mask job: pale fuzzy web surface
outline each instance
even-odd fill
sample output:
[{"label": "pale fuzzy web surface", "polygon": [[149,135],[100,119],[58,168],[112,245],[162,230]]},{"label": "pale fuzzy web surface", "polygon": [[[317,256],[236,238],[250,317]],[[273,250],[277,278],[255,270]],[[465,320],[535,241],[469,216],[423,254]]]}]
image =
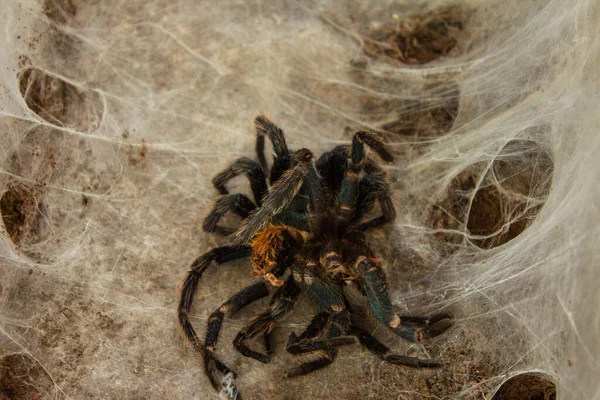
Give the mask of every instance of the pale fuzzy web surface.
[{"label": "pale fuzzy web surface", "polygon": [[[0,12],[3,30],[0,40],[0,188],[23,200],[17,204],[23,218],[18,246],[5,231],[0,238],[0,376],[24,395],[45,398],[216,398],[192,348],[184,343],[175,314],[181,283],[194,257],[227,241],[201,232],[201,223],[217,196],[209,180],[238,156],[254,157],[253,118],[262,111],[284,129],[290,148],[307,147],[318,153],[350,140],[352,131],[368,128],[384,130],[398,160],[389,168],[399,215],[393,226],[370,236],[385,265],[392,299],[402,314],[428,314],[451,309],[457,323],[450,331],[417,349],[392,339],[394,351],[438,358],[447,365],[439,371],[417,371],[388,365],[358,346],[344,347],[332,366],[305,377],[282,381],[282,370],[297,362],[282,347],[290,331],[300,332],[316,309],[303,298],[290,318],[280,325],[273,363],[266,365],[241,357],[230,343],[249,318],[267,305],[264,300],[226,321],[217,353],[239,373],[238,385],[245,398],[489,398],[507,377],[524,372],[540,373],[556,383],[560,399],[598,398],[600,369],[598,269],[600,152],[598,7],[596,1],[525,1],[388,2],[250,1],[52,1],[42,5],[32,1],[6,2]],[[446,56],[423,65],[410,65],[364,56],[364,38],[413,15],[434,12],[444,6],[464,24],[456,33],[457,43]],[[210,269],[199,286],[192,321],[202,336],[208,315],[228,297],[253,281],[247,262]],[[390,122],[411,127],[412,118],[448,102],[459,104],[452,127],[394,134]],[[28,67],[47,85],[35,95],[59,111],[42,113],[24,101],[19,81]],[[476,209],[490,220],[485,204],[499,211],[500,221],[490,232],[476,228]],[[502,246],[493,241],[525,218],[528,226]],[[249,186],[239,179],[235,191],[247,191]]]}]

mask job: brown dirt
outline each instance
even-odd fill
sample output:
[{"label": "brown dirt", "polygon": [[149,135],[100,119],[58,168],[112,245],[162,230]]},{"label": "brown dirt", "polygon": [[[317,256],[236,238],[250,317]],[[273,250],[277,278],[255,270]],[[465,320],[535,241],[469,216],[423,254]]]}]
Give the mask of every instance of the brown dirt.
[{"label": "brown dirt", "polygon": [[521,374],[506,381],[495,394],[491,400],[556,400],[556,388],[555,384],[540,376],[532,374]]},{"label": "brown dirt", "polygon": [[39,196],[39,190],[28,184],[17,182],[11,182],[7,186],[0,200],[0,211],[5,229],[13,242],[18,245],[30,237],[30,235],[35,233],[39,214],[40,203]]},{"label": "brown dirt", "polygon": [[447,55],[454,49],[457,44],[456,36],[463,28],[466,21],[466,14],[456,7],[445,7],[429,12],[425,15],[417,15],[404,19],[395,26],[384,26],[371,33],[370,37],[365,38],[363,49],[364,53],[370,57],[381,59],[393,64],[425,64],[438,59]]},{"label": "brown dirt", "polygon": [[50,396],[53,384],[49,376],[39,364],[34,359],[27,355],[21,354],[8,355],[0,359],[0,400],[39,400]]}]

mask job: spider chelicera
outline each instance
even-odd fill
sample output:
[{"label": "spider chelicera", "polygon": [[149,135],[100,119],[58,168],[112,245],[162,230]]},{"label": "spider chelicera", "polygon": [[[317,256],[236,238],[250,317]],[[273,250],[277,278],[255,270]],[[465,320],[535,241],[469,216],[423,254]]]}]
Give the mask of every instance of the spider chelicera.
[{"label": "spider chelicera", "polygon": [[[255,120],[257,131],[256,149],[258,161],[242,157],[213,178],[213,184],[221,195],[202,225],[205,231],[234,237],[230,245],[215,248],[197,258],[193,263],[183,286],[178,311],[179,321],[186,336],[203,358],[205,371],[215,389],[224,391],[227,397],[240,399],[231,369],[216,357],[215,350],[223,320],[249,304],[269,294],[269,285],[277,287],[266,311],[253,318],[237,335],[233,344],[240,353],[267,364],[272,354],[269,335],[274,328],[292,309],[301,292],[306,292],[318,305],[321,310],[301,335],[291,334],[285,349],[292,354],[311,353],[311,359],[283,372],[286,378],[307,374],[333,362],[340,346],[355,343],[355,337],[369,350],[387,362],[413,367],[439,367],[436,361],[394,354],[371,334],[351,321],[353,309],[347,296],[346,286],[353,286],[366,296],[373,316],[406,341],[416,343],[444,332],[452,325],[450,312],[429,317],[399,317],[393,310],[380,264],[367,242],[365,233],[392,221],[396,215],[385,173],[375,161],[365,153],[365,145],[384,161],[390,162],[394,159],[377,133],[360,131],[354,134],[351,145],[338,146],[320,156],[316,162],[310,149],[302,149],[292,152],[288,149],[283,131],[265,117],[259,115]],[[253,275],[265,278],[236,293],[210,315],[204,342],[200,339],[190,321],[189,315],[197,287],[203,273],[213,263],[220,264],[251,256]],[[248,178],[254,202],[243,194],[229,194],[225,184],[242,173]],[[218,224],[227,212],[234,212],[243,219],[237,231]],[[269,176],[270,189],[266,178],[269,168],[264,154],[265,136],[271,141],[275,155]],[[260,334],[264,336],[265,353],[251,349],[246,342]],[[382,215],[370,219],[366,217],[378,201]]]}]

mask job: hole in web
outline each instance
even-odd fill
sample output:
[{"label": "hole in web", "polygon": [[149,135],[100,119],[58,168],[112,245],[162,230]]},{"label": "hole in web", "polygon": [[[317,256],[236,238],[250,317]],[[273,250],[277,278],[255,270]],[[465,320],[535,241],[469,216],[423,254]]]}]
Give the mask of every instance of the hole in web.
[{"label": "hole in web", "polygon": [[492,162],[490,167],[484,162],[473,164],[455,176],[448,187],[446,197],[434,205],[431,212],[431,222],[434,228],[446,230],[435,235],[436,239],[451,245],[460,245],[463,241],[462,232],[467,232],[470,241],[479,247],[488,249],[503,245],[521,234],[532,222],[540,211],[550,190],[553,170],[553,163],[550,155],[534,141],[526,140],[513,140],[504,147]]},{"label": "hole in web", "polygon": [[[363,43],[363,51],[367,56],[394,64],[406,64],[415,65],[428,63],[447,55],[456,47],[458,33],[463,29],[466,17],[462,11],[455,7],[445,7],[431,11],[423,15],[416,15],[405,18],[394,25],[384,25],[370,32]],[[395,19],[400,19],[399,14],[392,14]]]},{"label": "hole in web", "polygon": [[90,91],[84,91],[61,79],[51,76],[36,68],[28,68],[21,73],[19,77],[20,92],[29,108],[44,120],[52,124],[72,127],[80,131],[90,132],[96,130],[99,126],[103,110],[100,94]]},{"label": "hole in web", "polygon": [[39,205],[39,201],[36,195],[36,191],[32,186],[18,182],[11,182],[6,187],[0,199],[0,210],[3,222],[6,232],[11,239],[17,246],[26,241],[28,237],[35,233],[37,224]]},{"label": "hole in web", "polygon": [[556,400],[556,388],[555,384],[539,375],[533,374],[521,374],[511,378],[504,382],[492,398],[492,400]]},{"label": "hole in web", "polygon": [[422,89],[427,94],[426,98],[422,98],[402,101],[371,98],[367,98],[363,104],[364,112],[371,115],[382,115],[386,118],[381,121],[378,127],[390,141],[396,140],[398,135],[416,138],[424,138],[442,136],[450,131],[458,114],[460,92],[457,84],[451,81],[443,83],[432,82]]},{"label": "hole in web", "polygon": [[550,189],[553,168],[553,164],[549,155],[534,142],[523,140],[516,140],[508,143],[494,161],[474,196],[467,219],[466,227],[471,236],[470,240],[479,247],[488,249],[499,246],[508,242],[522,233],[539,212],[545,201]]}]

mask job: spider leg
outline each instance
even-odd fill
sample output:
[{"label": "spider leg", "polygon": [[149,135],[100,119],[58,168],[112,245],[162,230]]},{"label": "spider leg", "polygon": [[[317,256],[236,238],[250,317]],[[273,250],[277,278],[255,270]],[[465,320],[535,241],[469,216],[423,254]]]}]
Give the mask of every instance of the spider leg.
[{"label": "spider leg", "polygon": [[287,170],[291,167],[292,160],[285,139],[283,131],[276,125],[263,115],[260,115],[255,118],[255,123],[257,134],[256,151],[259,162],[265,172],[268,172],[268,166],[264,152],[264,136],[266,135],[271,141],[275,155],[274,163],[271,169],[270,182],[274,184],[283,174]]},{"label": "spider leg", "polygon": [[284,378],[292,378],[298,376],[305,375],[309,373],[327,366],[331,364],[335,359],[337,355],[337,350],[334,348],[326,350],[320,350],[316,351],[316,358],[315,360],[303,363],[295,367],[289,369],[284,372]]},{"label": "spider leg", "polygon": [[232,316],[241,309],[251,303],[263,297],[267,296],[269,292],[266,282],[258,282],[241,290],[230,298],[211,314],[208,320],[208,325],[202,354],[203,353],[205,372],[215,389],[219,389],[220,383],[217,377],[217,370],[223,374],[233,373],[232,370],[214,356],[214,354],[217,344],[219,335],[224,318]]},{"label": "spider leg", "polygon": [[223,195],[217,200],[214,207],[204,220],[202,226],[203,230],[210,233],[214,232],[224,236],[228,236],[234,232],[232,229],[225,227],[219,226],[218,223],[225,214],[230,211],[234,211],[241,217],[245,219],[256,207],[246,195],[240,194],[233,194],[229,195]]},{"label": "spider leg", "polygon": [[384,361],[397,365],[402,365],[415,368],[436,368],[441,367],[441,364],[433,360],[421,359],[414,357],[392,354],[390,354],[390,349],[364,330],[354,325],[353,329],[356,333],[361,343],[370,351],[380,357]]},{"label": "spider leg", "polygon": [[358,224],[356,229],[362,232],[379,227],[394,220],[396,216],[396,212],[391,198],[389,185],[382,174],[365,175],[360,181],[358,191],[359,193],[356,202],[356,209],[354,217],[358,219],[372,208],[374,202],[378,199],[381,209],[383,215]]},{"label": "spider leg", "polygon": [[237,335],[233,343],[235,348],[244,356],[253,358],[263,363],[267,363],[271,360],[268,356],[256,351],[250,349],[245,342],[260,333],[265,333],[267,334],[273,330],[279,320],[283,319],[288,312],[292,309],[300,293],[300,289],[295,283],[292,277],[289,277],[281,287],[274,294],[269,307],[267,311],[257,316],[243,329]]},{"label": "spider leg", "polygon": [[403,325],[408,326],[417,326],[423,329],[423,332],[426,338],[431,338],[439,335],[443,333],[453,325],[452,320],[454,315],[450,312],[444,312],[435,314],[430,317],[418,316],[400,316]]},{"label": "spider leg", "polygon": [[362,276],[370,307],[374,315],[389,328],[403,339],[414,343],[421,342],[425,334],[422,328],[417,328],[413,325],[408,323],[403,323],[399,316],[393,311],[391,302],[387,292],[385,278],[377,260],[373,258],[369,258],[364,256],[359,256],[354,269]]},{"label": "spider leg", "polygon": [[[366,177],[361,179],[359,175],[365,165],[367,158],[365,154],[364,144],[366,144],[371,148],[384,160],[388,162],[393,161],[393,157],[386,148],[380,136],[376,133],[360,131],[354,134],[352,141],[350,160],[341,183],[338,198],[338,209],[343,219],[350,220],[355,219],[357,201],[362,188],[361,183]],[[380,199],[389,200],[387,203],[381,202],[384,215],[383,223],[387,221],[385,218],[394,217],[395,215],[391,201],[388,197],[383,196],[387,191],[379,189],[377,193]],[[371,178],[374,182],[385,188],[387,185],[383,179],[377,179]]]},{"label": "spider leg", "polygon": [[213,177],[212,182],[215,187],[220,194],[225,195],[229,193],[225,185],[227,182],[241,174],[245,174],[249,180],[254,199],[260,207],[263,196],[267,193],[268,189],[264,172],[262,167],[257,162],[246,157],[241,157],[235,161],[230,166]]},{"label": "spider leg", "polygon": [[354,134],[352,141],[352,162],[357,165],[364,156],[364,148],[363,143],[366,144],[386,162],[388,163],[392,162],[394,158],[386,147],[382,137],[378,134],[374,132],[359,131]]},{"label": "spider leg", "polygon": [[330,190],[337,192],[344,176],[346,169],[350,152],[350,147],[346,145],[335,146],[331,151],[323,153],[318,159],[315,164],[318,172],[323,178],[325,183]]},{"label": "spider leg", "polygon": [[202,351],[197,335],[189,319],[189,314],[194,298],[199,281],[206,269],[214,262],[221,264],[238,259],[251,256],[251,248],[247,246],[225,246],[213,249],[197,258],[192,264],[191,268],[183,285],[178,310],[178,318],[185,335],[198,351]]},{"label": "spider leg", "polygon": [[324,330],[328,323],[330,319],[331,315],[327,312],[321,312],[314,316],[309,325],[303,333],[299,337],[293,332],[291,333],[289,338],[288,345],[291,343],[295,343],[307,339],[311,339],[316,337]]},{"label": "spider leg", "polygon": [[326,312],[321,312],[314,317],[309,325],[303,333],[299,336],[292,332],[287,343],[286,350],[292,354],[299,354],[321,350],[328,350],[331,348],[351,344],[355,344],[355,339],[350,336],[340,336],[327,340],[312,340],[315,338],[324,330],[329,322],[331,315]]},{"label": "spider leg", "polygon": [[258,232],[265,228],[274,216],[287,208],[303,186],[304,178],[310,171],[314,171],[311,161],[313,157],[312,153],[307,149],[300,149],[294,153],[294,158],[297,164],[294,168],[287,170],[277,182],[272,186],[261,207],[253,212],[242,224],[239,230],[235,233],[234,244],[243,244],[247,242]]},{"label": "spider leg", "polygon": [[[332,191],[337,192],[344,177],[347,168],[348,160],[352,153],[352,147],[347,145],[341,145],[333,148],[331,151],[323,153],[316,162],[316,166],[317,170],[324,180],[328,188]],[[365,159],[363,166],[363,170],[368,174],[382,174],[383,170],[379,166],[374,159],[367,156]]]},{"label": "spider leg", "polygon": [[[344,296],[339,289],[325,280],[321,279],[314,274],[313,269],[317,264],[309,260],[302,271],[296,267],[293,271],[293,277],[303,289],[310,293],[313,298],[318,302],[319,306],[329,314],[328,324],[319,315],[315,317],[303,335],[303,340],[299,340],[295,335],[290,336],[291,343],[288,342],[287,350],[292,354],[312,353],[316,358],[311,361],[303,363],[286,371],[283,377],[288,378],[307,374],[333,363],[337,354],[337,347],[355,342],[354,340],[344,336],[347,332],[350,325],[350,316],[345,304]],[[325,325],[329,326],[326,339],[319,341],[310,341],[306,340],[311,336],[319,334]]]},{"label": "spider leg", "polygon": [[208,364],[222,372],[228,371],[228,368],[222,363],[212,357],[207,357],[206,345],[202,343],[191,323],[189,315],[190,311],[198,284],[205,270],[214,262],[221,264],[231,261],[251,256],[251,248],[246,246],[226,246],[213,249],[197,258],[192,264],[189,272],[183,285],[178,310],[178,319],[185,336],[198,352],[202,354],[205,360],[205,368]]}]

